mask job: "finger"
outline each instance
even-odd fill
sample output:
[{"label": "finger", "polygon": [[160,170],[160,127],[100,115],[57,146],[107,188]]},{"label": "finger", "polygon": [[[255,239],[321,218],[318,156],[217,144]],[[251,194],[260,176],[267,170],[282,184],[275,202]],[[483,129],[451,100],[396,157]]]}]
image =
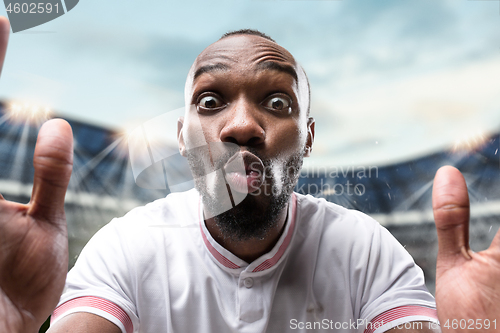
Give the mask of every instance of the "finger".
[{"label": "finger", "polygon": [[500,256],[500,228],[493,239],[493,240],[489,249],[494,252],[497,256]]},{"label": "finger", "polygon": [[5,200],[2,194],[0,192],[0,200]]},{"label": "finger", "polygon": [[33,160],[35,171],[33,189],[29,212],[30,215],[50,221],[58,221],[60,216],[64,213],[64,200],[66,191],[71,175],[73,159],[73,137],[70,125],[65,121],[61,119],[55,119],[47,122],[43,125],[39,132]]},{"label": "finger", "polygon": [[461,254],[470,260],[469,249],[469,216],[470,212],[469,199],[465,180],[461,173],[455,168],[450,166],[446,166],[439,169],[436,174],[434,181],[432,198],[434,215],[438,238],[438,258],[445,259],[448,257]]},{"label": "finger", "polygon": [[2,70],[6,52],[8,39],[9,39],[10,31],[10,27],[8,19],[4,17],[0,16],[0,76],[2,71]]}]

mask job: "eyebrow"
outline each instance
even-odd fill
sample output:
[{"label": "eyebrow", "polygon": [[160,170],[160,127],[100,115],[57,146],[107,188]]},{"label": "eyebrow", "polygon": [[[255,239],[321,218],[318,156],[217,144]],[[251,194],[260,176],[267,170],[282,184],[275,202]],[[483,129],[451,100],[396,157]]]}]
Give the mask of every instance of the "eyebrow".
[{"label": "eyebrow", "polygon": [[217,63],[213,65],[206,65],[201,67],[196,70],[194,74],[193,81],[194,81],[200,76],[205,73],[208,73],[218,71],[225,71],[229,70],[229,66],[226,65],[222,63]]},{"label": "eyebrow", "polygon": [[266,61],[258,64],[257,65],[257,69],[264,70],[275,70],[290,74],[297,82],[298,80],[298,76],[296,71],[294,67],[290,65],[284,64],[279,63],[274,61]]}]

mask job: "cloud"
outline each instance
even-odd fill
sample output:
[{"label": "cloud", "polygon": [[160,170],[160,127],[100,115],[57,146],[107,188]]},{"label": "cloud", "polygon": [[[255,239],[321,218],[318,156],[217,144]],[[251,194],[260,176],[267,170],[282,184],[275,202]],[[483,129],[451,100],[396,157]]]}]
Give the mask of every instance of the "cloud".
[{"label": "cloud", "polygon": [[500,57],[496,56],[466,64],[382,80],[373,79],[372,85],[353,85],[347,89],[334,92],[326,86],[317,90],[316,95],[320,102],[313,105],[320,106],[319,110],[313,109],[312,114],[330,114],[330,119],[336,118],[337,125],[317,123],[318,132],[315,146],[324,154],[312,162],[321,164],[340,165],[377,163],[381,165],[412,158],[453,145],[457,141],[476,133],[498,132],[500,128],[500,114],[498,106],[500,102]]},{"label": "cloud", "polygon": [[[125,33],[120,30],[103,30],[90,28],[85,30],[76,30],[71,32],[71,40],[59,46],[65,54],[71,55],[71,59],[76,63],[81,60],[104,64],[111,70],[120,71],[137,79],[144,80],[149,83],[160,85],[173,89],[182,89],[188,71],[195,58],[204,48],[204,44],[193,40],[174,36],[156,35],[148,35],[135,32]],[[76,55],[74,50],[76,46],[80,50]]]},{"label": "cloud", "polygon": [[[88,0],[62,19],[53,24],[57,33],[17,36],[12,39],[0,91],[5,96],[43,96],[54,103],[55,109],[72,112],[91,120],[99,119],[115,127],[131,120],[137,114],[151,118],[164,111],[181,107],[183,103],[182,93],[185,77],[195,57],[208,45],[226,31],[250,27],[268,33],[293,54],[307,71],[312,87],[313,114],[318,118],[316,154],[324,151],[325,161],[348,162],[354,157],[349,151],[358,152],[373,148],[373,154],[357,154],[365,159],[395,156],[407,156],[412,148],[405,152],[404,145],[416,147],[419,143],[411,138],[420,138],[432,126],[438,127],[446,117],[464,118],[449,131],[456,131],[471,118],[469,109],[488,117],[487,103],[497,103],[492,97],[499,82],[486,83],[489,67],[494,56],[498,54],[500,36],[497,1],[415,0],[270,1],[258,0],[238,1],[222,0],[179,2],[156,1],[150,6],[131,2],[109,15],[115,4]],[[445,88],[450,85],[456,88],[449,94]],[[449,109],[449,115],[433,110]],[[477,82],[468,88],[466,80]],[[101,11],[95,13],[96,6],[103,6]],[[93,18],[92,25],[87,21],[91,14]],[[30,80],[23,72],[33,74]]]}]

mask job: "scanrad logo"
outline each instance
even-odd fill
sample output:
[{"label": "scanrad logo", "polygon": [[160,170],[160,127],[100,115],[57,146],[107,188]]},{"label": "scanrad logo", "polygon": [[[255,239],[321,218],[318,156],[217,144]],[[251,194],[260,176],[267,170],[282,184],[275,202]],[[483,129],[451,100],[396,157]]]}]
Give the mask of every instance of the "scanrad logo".
[{"label": "scanrad logo", "polygon": [[73,9],[78,4],[79,0],[39,0],[35,1],[31,0],[4,0],[4,2],[9,20],[14,33],[29,29],[38,26],[55,19],[63,15]]}]

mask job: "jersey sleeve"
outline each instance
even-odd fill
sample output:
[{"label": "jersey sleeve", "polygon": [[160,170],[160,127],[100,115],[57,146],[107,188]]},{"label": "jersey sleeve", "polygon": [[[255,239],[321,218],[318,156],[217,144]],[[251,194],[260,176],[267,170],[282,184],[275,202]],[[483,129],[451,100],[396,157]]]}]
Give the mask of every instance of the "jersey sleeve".
[{"label": "jersey sleeve", "polygon": [[95,234],[82,251],[75,265],[68,274],[66,281],[65,288],[58,305],[52,314],[51,325],[63,317],[76,312],[86,312],[100,316],[112,322],[120,328],[123,333],[133,333],[139,322],[135,305],[134,293],[135,277],[134,267],[131,263],[134,259],[127,245],[127,239],[123,233],[124,228],[116,228],[117,224],[123,224],[118,220],[114,220]]},{"label": "jersey sleeve", "polygon": [[423,272],[415,263],[412,257],[394,237],[383,227],[376,223],[369,251],[361,301],[361,311],[360,316],[365,322],[364,333],[381,333],[398,326],[408,328],[412,327],[410,322],[423,321],[438,323],[435,301],[433,297],[426,288]]}]

